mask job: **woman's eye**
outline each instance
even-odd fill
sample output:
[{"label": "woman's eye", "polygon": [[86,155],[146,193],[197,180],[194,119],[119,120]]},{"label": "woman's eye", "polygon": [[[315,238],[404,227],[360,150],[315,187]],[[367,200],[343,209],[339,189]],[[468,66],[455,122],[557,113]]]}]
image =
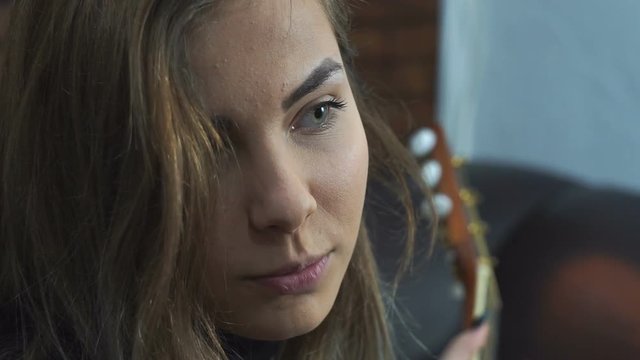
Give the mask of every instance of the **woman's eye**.
[{"label": "woman's eye", "polygon": [[317,131],[329,128],[335,120],[335,116],[334,109],[342,110],[346,105],[343,100],[336,99],[332,99],[316,105],[305,112],[292,126],[292,130],[312,131]]}]

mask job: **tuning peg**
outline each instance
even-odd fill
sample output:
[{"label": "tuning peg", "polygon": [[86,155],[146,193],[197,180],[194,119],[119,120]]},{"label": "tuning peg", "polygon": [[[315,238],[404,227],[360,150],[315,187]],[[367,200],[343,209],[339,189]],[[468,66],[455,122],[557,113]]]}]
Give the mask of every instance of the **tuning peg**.
[{"label": "tuning peg", "polygon": [[440,182],[442,175],[442,167],[438,161],[434,160],[430,160],[423,164],[422,169],[422,175],[423,179],[428,186],[432,188],[436,186]]},{"label": "tuning peg", "polygon": [[466,165],[467,163],[467,158],[460,156],[453,156],[451,159],[451,163],[454,168],[460,168]]},{"label": "tuning peg", "polygon": [[486,234],[488,230],[488,226],[485,222],[479,221],[474,221],[467,225],[468,232],[469,231],[473,236],[478,237],[484,237]]},{"label": "tuning peg", "polygon": [[451,212],[453,208],[453,203],[451,199],[445,194],[441,193],[436,193],[433,197],[434,206],[440,218],[444,218],[448,216]]},{"label": "tuning peg", "polygon": [[462,188],[459,192],[460,197],[463,202],[464,202],[466,206],[470,207],[474,207],[478,205],[480,196],[477,192],[471,189],[467,188]]},{"label": "tuning peg", "polygon": [[437,141],[437,137],[434,131],[426,127],[422,127],[415,131],[413,135],[410,137],[408,145],[410,152],[416,157],[423,157],[429,154],[433,150],[435,146]]},{"label": "tuning peg", "polygon": [[457,301],[463,301],[465,297],[466,291],[464,284],[461,281],[457,280],[456,281],[455,280],[451,286],[450,292],[451,298]]},{"label": "tuning peg", "polygon": [[432,217],[432,209],[434,209],[438,216],[440,220],[445,219],[451,212],[453,208],[453,204],[450,198],[446,194],[440,193],[436,193],[432,198],[431,204],[427,199],[421,205],[421,210],[423,214],[427,217]]}]

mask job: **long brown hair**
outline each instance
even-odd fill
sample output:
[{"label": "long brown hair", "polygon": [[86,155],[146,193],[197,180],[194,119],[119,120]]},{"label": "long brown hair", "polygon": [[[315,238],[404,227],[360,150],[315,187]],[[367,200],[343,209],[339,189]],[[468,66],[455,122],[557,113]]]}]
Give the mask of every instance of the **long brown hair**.
[{"label": "long brown hair", "polygon": [[[66,1],[20,1],[14,7],[0,94],[0,232],[0,274],[1,304],[10,309],[17,340],[12,342],[13,349],[0,350],[0,357],[19,354],[28,359],[60,358],[149,359],[226,359],[214,325],[214,317],[203,305],[204,258],[198,249],[209,231],[207,219],[214,205],[218,173],[215,160],[225,151],[222,132],[215,128],[203,111],[187,65],[187,37],[206,11],[215,11],[211,0],[176,1],[168,0]],[[362,225],[356,248],[333,309],[316,331],[285,342],[280,357],[300,359],[360,359],[393,358],[392,346],[377,270],[365,229]],[[352,71],[348,70],[370,147],[370,175],[392,183],[407,210],[408,227],[407,256],[412,252],[414,221],[406,177],[417,174],[413,163],[387,126],[367,103]],[[347,5],[337,0],[323,0],[346,64],[351,66],[352,52],[347,39],[349,21]]]}]

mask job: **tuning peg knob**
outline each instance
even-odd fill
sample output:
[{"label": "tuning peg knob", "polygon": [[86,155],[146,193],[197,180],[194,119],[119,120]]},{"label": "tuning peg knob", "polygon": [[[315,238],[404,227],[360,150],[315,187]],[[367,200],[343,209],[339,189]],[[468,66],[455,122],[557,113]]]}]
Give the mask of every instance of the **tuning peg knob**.
[{"label": "tuning peg knob", "polygon": [[453,208],[453,204],[451,199],[445,194],[441,193],[436,193],[432,198],[432,203],[425,199],[421,206],[421,210],[424,215],[428,217],[431,217],[433,213],[432,208],[436,212],[440,220],[446,219],[451,212]]},{"label": "tuning peg knob", "polygon": [[453,210],[453,202],[450,197],[442,193],[438,193],[433,196],[433,205],[435,208],[438,215],[442,220],[451,214],[451,210]]},{"label": "tuning peg knob", "polygon": [[457,301],[463,301],[465,297],[466,292],[464,284],[461,282],[456,280],[451,286],[451,291],[450,293],[452,298]]},{"label": "tuning peg knob", "polygon": [[437,137],[434,131],[426,127],[422,127],[417,130],[410,138],[408,144],[409,149],[412,154],[416,157],[423,157],[429,154],[433,150],[435,146],[437,141]]},{"label": "tuning peg knob", "polygon": [[441,193],[436,193],[433,197],[434,206],[439,217],[444,218],[448,216],[451,212],[453,208],[453,203],[451,199],[445,194]]},{"label": "tuning peg knob", "polygon": [[437,186],[441,179],[442,175],[442,167],[438,161],[434,160],[429,160],[423,164],[421,173],[424,181],[431,188]]}]

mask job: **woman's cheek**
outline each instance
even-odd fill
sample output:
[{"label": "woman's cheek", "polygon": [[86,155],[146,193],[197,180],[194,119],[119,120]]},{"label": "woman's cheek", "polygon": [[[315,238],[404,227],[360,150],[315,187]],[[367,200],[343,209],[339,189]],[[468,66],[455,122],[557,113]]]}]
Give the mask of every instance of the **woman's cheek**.
[{"label": "woman's cheek", "polygon": [[368,173],[368,148],[365,134],[359,118],[360,117],[349,119],[349,125],[341,128],[342,133],[335,135],[323,150],[315,153],[311,165],[315,172],[317,191],[320,195],[319,205],[343,220],[349,219],[360,221],[365,192]]}]

